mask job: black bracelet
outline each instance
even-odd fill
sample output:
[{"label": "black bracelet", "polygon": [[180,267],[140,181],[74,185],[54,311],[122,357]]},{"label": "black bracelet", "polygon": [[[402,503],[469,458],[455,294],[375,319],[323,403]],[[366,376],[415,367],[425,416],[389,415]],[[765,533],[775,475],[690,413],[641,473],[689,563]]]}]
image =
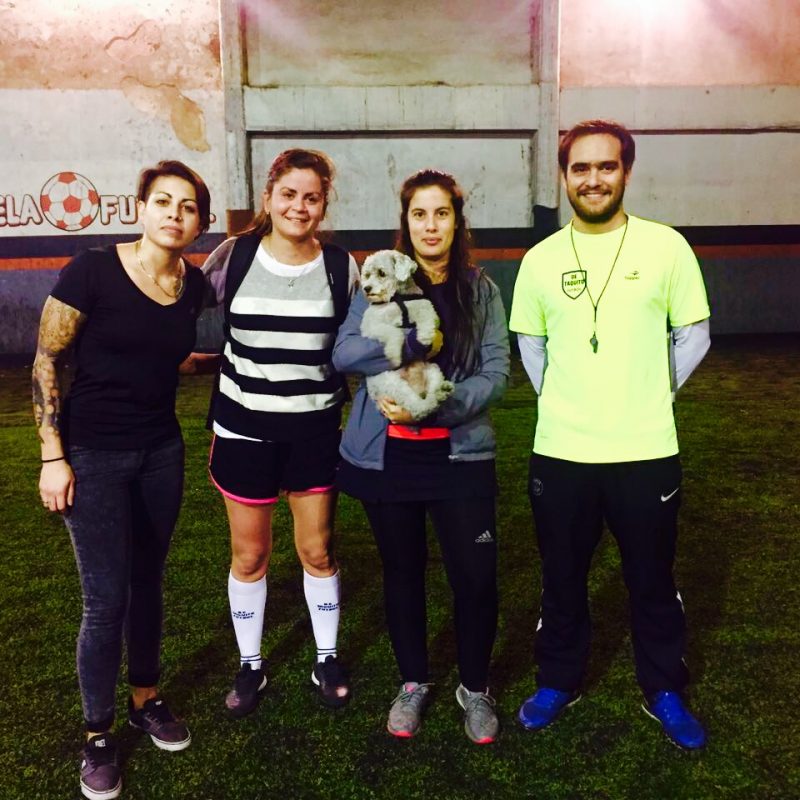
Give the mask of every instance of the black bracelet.
[{"label": "black bracelet", "polygon": [[63,460],[65,460],[65,456],[61,455],[63,456],[55,458],[49,459],[41,459],[41,463],[43,464],[55,462]]}]

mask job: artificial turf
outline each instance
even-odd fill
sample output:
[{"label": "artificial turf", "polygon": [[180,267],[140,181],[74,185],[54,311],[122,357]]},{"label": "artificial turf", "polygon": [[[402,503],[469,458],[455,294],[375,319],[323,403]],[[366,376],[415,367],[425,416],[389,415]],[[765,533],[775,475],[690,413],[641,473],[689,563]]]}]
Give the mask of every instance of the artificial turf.
[{"label": "artificial turf", "polygon": [[[187,444],[187,485],[183,510],[169,559],[165,590],[164,693],[191,725],[193,746],[178,754],[161,752],[135,730],[119,725],[126,799],[263,800],[275,798],[542,798],[546,800],[717,800],[789,800],[800,797],[800,718],[794,706],[800,690],[800,589],[795,575],[800,553],[800,336],[715,339],[709,356],[679,395],[676,409],[685,475],[676,574],[688,615],[692,707],[707,724],[710,740],[706,751],[691,755],[676,750],[642,711],[633,672],[626,600],[616,547],[607,534],[596,554],[590,584],[595,634],[584,699],[549,730],[531,735],[513,723],[518,705],[533,689],[532,645],[540,586],[539,565],[526,494],[527,462],[536,402],[516,359],[512,385],[493,417],[498,434],[500,627],[493,660],[492,685],[503,727],[497,744],[478,748],[465,738],[454,691],[458,683],[449,594],[437,548],[432,538],[429,577],[429,640],[435,695],[418,738],[396,741],[385,732],[386,714],[399,682],[384,626],[379,561],[362,511],[350,498],[340,497],[337,528],[344,597],[339,652],[352,669],[355,697],[347,708],[333,713],[320,705],[311,690],[312,639],[285,507],[278,511],[264,646],[270,685],[256,714],[237,723],[225,717],[222,701],[238,666],[225,593],[229,558],[223,506],[204,474],[209,439],[203,425],[210,380],[185,379],[179,394],[179,411]],[[79,586],[68,537],[60,519],[41,510],[37,492],[38,450],[30,412],[27,368],[19,365],[0,368],[0,505],[2,509],[0,594],[0,799],[77,798],[81,716],[73,650],[80,616]],[[118,710],[123,723],[125,694],[120,686]]]}]

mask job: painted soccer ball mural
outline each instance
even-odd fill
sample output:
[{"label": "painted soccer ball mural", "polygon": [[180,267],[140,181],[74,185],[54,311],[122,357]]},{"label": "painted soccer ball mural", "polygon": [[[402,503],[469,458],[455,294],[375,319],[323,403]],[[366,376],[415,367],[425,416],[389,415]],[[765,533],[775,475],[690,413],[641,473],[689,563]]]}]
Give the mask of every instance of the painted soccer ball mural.
[{"label": "painted soccer ball mural", "polygon": [[99,208],[99,194],[90,181],[81,175],[73,172],[61,172],[51,177],[42,188],[40,199],[40,207],[45,217],[53,226],[66,231],[76,231],[86,227],[94,220]]}]

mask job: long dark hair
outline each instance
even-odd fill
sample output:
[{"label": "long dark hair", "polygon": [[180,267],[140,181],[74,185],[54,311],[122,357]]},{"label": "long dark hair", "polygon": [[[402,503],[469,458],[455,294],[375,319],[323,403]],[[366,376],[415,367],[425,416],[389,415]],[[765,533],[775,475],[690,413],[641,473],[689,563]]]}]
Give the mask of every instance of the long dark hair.
[{"label": "long dark hair", "polygon": [[[401,207],[400,222],[395,248],[414,259],[415,253],[411,240],[408,222],[409,208],[414,195],[420,189],[435,186],[449,194],[455,215],[456,226],[450,252],[446,279],[443,285],[445,300],[454,311],[450,328],[444,332],[447,349],[450,355],[445,371],[450,373],[457,372],[464,375],[472,374],[480,367],[481,359],[478,343],[480,336],[477,299],[477,282],[482,279],[482,272],[471,260],[470,250],[472,243],[468,223],[464,214],[464,193],[454,177],[447,173],[432,169],[423,169],[407,177],[400,190]],[[420,268],[415,274],[415,280],[427,294],[431,282]]]},{"label": "long dark hair", "polygon": [[[327,208],[329,196],[335,175],[335,168],[331,159],[323,152],[309,149],[293,148],[282,152],[273,160],[268,173],[264,192],[270,195],[276,182],[284,175],[293,169],[311,169],[320,177],[324,202],[323,216]],[[261,209],[255,216],[250,224],[240,235],[254,234],[262,237],[272,232],[272,222],[271,217],[264,208],[262,203]]]}]

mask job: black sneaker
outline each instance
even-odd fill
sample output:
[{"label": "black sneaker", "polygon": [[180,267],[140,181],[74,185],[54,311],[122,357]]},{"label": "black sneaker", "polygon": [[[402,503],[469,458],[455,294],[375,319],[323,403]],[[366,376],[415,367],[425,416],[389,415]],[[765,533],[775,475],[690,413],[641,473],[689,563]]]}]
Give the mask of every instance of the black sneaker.
[{"label": "black sneaker", "polygon": [[243,664],[235,678],[234,687],[227,695],[225,699],[225,706],[233,717],[240,718],[254,711],[258,704],[262,692],[266,686],[267,680],[262,668],[253,669],[249,664]]},{"label": "black sneaker", "polygon": [[330,655],[322,662],[317,662],[314,666],[311,677],[313,683],[317,688],[317,692],[322,702],[331,707],[339,708],[345,705],[349,702],[351,694],[349,683],[345,671],[336,656]]},{"label": "black sneaker", "polygon": [[131,698],[129,698],[129,724],[147,733],[158,748],[170,751],[179,751],[188,747],[191,742],[191,735],[184,721],[176,718],[171,712],[163,699],[156,697],[146,701],[141,709],[135,711]]},{"label": "black sneaker", "polygon": [[89,739],[82,751],[82,761],[80,767],[80,785],[83,796],[92,800],[111,800],[119,796],[122,786],[120,771],[117,760],[116,742],[110,733],[96,735]]}]

